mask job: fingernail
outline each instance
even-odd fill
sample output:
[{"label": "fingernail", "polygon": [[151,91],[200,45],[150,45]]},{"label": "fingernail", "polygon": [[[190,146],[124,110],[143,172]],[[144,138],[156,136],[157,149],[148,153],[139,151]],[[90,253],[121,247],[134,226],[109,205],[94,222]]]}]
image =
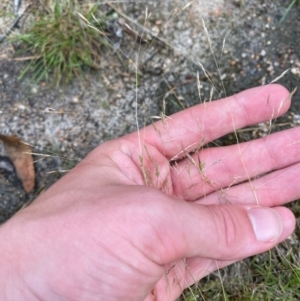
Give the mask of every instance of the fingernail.
[{"label": "fingernail", "polygon": [[279,214],[276,210],[269,208],[256,207],[248,210],[248,215],[252,224],[253,229],[255,234],[258,241],[265,242],[271,242],[279,238],[282,232],[282,222],[281,218]]}]

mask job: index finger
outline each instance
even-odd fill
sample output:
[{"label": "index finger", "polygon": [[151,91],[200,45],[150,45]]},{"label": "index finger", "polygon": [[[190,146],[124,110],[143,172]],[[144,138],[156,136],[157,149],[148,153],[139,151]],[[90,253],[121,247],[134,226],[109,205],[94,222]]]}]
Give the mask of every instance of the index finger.
[{"label": "index finger", "polygon": [[290,105],[290,99],[288,90],[280,85],[272,84],[265,86],[249,89],[232,96],[219,100],[200,104],[165,118],[141,130],[138,135],[135,133],[131,134],[131,139],[140,139],[140,142],[148,143],[156,147],[169,160],[181,158],[186,153],[196,149],[209,142],[231,132],[241,128],[275,118],[285,113],[288,109]]}]

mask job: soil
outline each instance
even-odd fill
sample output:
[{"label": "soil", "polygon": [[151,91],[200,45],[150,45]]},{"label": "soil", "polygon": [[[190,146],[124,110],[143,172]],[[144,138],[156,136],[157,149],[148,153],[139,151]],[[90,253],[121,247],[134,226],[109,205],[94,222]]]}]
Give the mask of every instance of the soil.
[{"label": "soil", "polygon": [[[203,65],[211,77],[214,86],[213,99],[217,99],[252,87],[270,83],[288,69],[290,70],[277,82],[292,90],[299,85],[300,69],[300,15],[299,6],[295,5],[280,24],[281,19],[290,2],[277,0],[227,1],[218,0],[202,1],[198,0],[182,11],[179,8],[184,6],[181,1],[162,1],[132,2],[115,4],[115,20],[110,33],[115,34],[115,49],[103,53],[99,70],[86,70],[85,79],[77,80],[65,87],[53,88],[51,81],[31,82],[30,73],[20,81],[20,75],[29,62],[20,60],[19,45],[10,42],[7,36],[0,45],[0,133],[19,136],[23,140],[32,145],[35,160],[36,182],[34,191],[29,194],[25,193],[12,165],[2,148],[0,153],[0,222],[4,222],[18,210],[32,201],[86,155],[92,149],[104,141],[115,138],[136,130],[135,110],[137,105],[140,127],[153,121],[151,116],[158,116],[163,109],[163,104],[165,100],[167,115],[199,103],[196,76],[198,71],[202,85],[202,99],[210,99],[212,85],[205,76],[199,62]],[[300,89],[294,94],[291,110],[284,117],[277,120],[274,127],[275,131],[296,126],[300,123]],[[240,133],[241,139],[246,140],[266,135],[266,124],[260,124],[254,129]],[[4,33],[9,23],[2,13],[11,10],[13,0],[2,1],[0,9],[0,30]],[[149,41],[141,45],[138,39],[124,29],[124,23],[128,24],[133,30]],[[25,13],[13,31],[22,31],[28,19]],[[216,61],[214,59],[203,27],[202,18],[205,22]],[[136,69],[133,65],[139,56],[139,83],[136,91]],[[232,143],[234,139],[229,135],[225,139],[217,140],[219,144]],[[152,14],[145,24],[145,6]],[[122,38],[116,36],[116,27],[122,31]],[[143,27],[148,29],[153,34],[143,31]]]}]

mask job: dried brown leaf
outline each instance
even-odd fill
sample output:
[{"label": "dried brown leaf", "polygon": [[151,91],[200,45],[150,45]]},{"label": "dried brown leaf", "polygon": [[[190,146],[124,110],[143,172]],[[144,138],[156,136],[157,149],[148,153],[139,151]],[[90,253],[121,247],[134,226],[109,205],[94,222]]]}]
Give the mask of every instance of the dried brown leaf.
[{"label": "dried brown leaf", "polygon": [[16,136],[8,136],[0,134],[0,139],[3,143],[8,156],[14,165],[16,170],[16,172],[22,183],[25,191],[29,193],[33,190],[35,183],[35,173],[33,159],[31,153],[31,147],[27,144],[23,142]]}]

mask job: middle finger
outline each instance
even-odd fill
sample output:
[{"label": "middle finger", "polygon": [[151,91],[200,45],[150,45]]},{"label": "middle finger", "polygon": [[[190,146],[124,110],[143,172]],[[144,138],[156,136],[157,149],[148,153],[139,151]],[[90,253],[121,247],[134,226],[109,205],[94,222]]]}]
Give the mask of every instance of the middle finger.
[{"label": "middle finger", "polygon": [[175,195],[189,201],[195,200],[221,189],[226,189],[237,184],[275,170],[284,168],[300,161],[300,153],[297,146],[300,142],[300,128],[294,128],[282,132],[276,133],[266,137],[252,141],[231,146],[202,149],[197,153],[188,156],[184,159],[176,163],[171,170],[173,190]]}]

